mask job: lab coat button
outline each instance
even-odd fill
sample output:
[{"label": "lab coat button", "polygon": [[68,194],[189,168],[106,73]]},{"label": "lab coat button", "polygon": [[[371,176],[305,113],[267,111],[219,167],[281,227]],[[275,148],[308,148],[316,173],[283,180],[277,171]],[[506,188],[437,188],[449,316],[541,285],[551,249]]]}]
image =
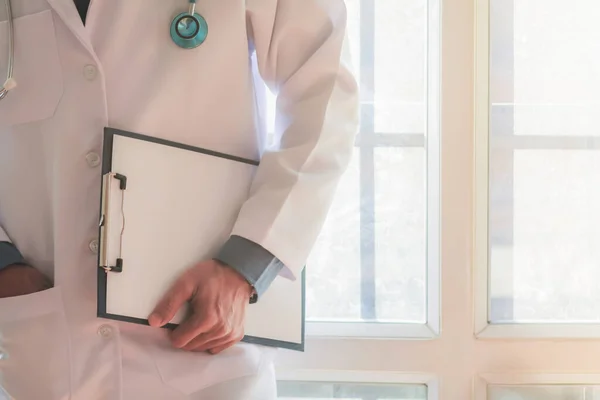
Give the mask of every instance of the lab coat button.
[{"label": "lab coat button", "polygon": [[111,326],[107,325],[103,325],[99,327],[98,332],[99,335],[104,338],[108,338],[112,337],[113,333],[113,329]]},{"label": "lab coat button", "polygon": [[87,162],[90,167],[95,167],[99,166],[101,161],[100,156],[100,155],[94,152],[91,152],[86,155],[86,160]]},{"label": "lab coat button", "polygon": [[91,81],[95,79],[97,74],[97,70],[95,66],[93,65],[86,65],[84,68],[84,76],[87,80]]},{"label": "lab coat button", "polygon": [[93,254],[97,254],[98,252],[99,244],[97,240],[92,240],[89,244],[89,248]]}]

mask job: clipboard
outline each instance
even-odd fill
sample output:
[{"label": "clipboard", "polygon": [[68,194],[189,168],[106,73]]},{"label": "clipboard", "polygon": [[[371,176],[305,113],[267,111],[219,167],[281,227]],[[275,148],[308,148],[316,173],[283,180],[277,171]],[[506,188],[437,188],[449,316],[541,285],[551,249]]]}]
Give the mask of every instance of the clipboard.
[{"label": "clipboard", "polygon": [[[248,199],[251,183],[259,162],[185,144],[111,128],[104,129],[99,237],[97,304],[97,317],[148,326],[147,318],[164,294],[181,273],[198,262],[213,258],[228,239],[242,205]],[[294,282],[279,275],[258,302],[247,306],[244,342],[299,351],[304,351],[305,335],[305,303],[306,277],[304,273]],[[185,306],[164,328],[174,328],[185,318],[188,311]]]}]

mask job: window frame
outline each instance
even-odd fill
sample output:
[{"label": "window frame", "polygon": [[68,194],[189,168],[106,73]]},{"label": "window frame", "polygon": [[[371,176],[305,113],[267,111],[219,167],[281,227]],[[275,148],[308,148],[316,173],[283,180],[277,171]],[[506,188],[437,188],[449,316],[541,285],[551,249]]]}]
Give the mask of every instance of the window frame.
[{"label": "window frame", "polygon": [[[361,201],[370,205],[369,212],[374,215],[373,186],[373,152],[376,148],[397,147],[405,148],[424,147],[426,156],[426,284],[426,318],[424,323],[348,322],[306,321],[306,336],[314,338],[386,338],[409,339],[433,339],[439,336],[441,320],[440,289],[440,265],[441,181],[440,160],[441,104],[441,0],[426,0],[427,4],[426,63],[425,67],[426,85],[426,120],[425,133],[374,133],[374,119],[373,98],[363,100],[361,107],[361,128],[354,145],[359,149],[361,158],[360,165],[361,175],[360,190]],[[373,52],[364,53],[364,42],[369,43],[372,51],[374,36],[374,20],[365,24],[366,35],[361,34],[361,81],[374,79],[372,65],[368,65],[374,58]],[[361,0],[361,9],[367,9],[366,14],[373,18],[373,10],[374,0]],[[374,240],[364,240],[363,233],[370,230],[361,229],[361,246],[374,246]],[[361,268],[375,268],[374,260],[367,260],[366,266],[361,259]],[[375,282],[363,282],[363,293],[371,289]],[[363,207],[361,207],[361,227],[364,222]],[[372,254],[374,250],[364,248],[363,253]]]},{"label": "window frame", "polygon": [[[530,384],[543,383],[551,385],[579,383],[590,385],[596,384],[596,376],[584,374],[600,371],[600,335],[593,340],[571,337],[559,340],[549,337],[533,336],[527,339],[522,333],[514,334],[503,332],[504,326],[494,326],[487,331],[487,261],[480,262],[481,250],[487,251],[487,234],[478,237],[482,216],[487,214],[487,203],[477,203],[477,189],[481,179],[487,168],[486,145],[481,146],[481,140],[487,141],[487,131],[481,132],[487,121],[487,70],[489,45],[480,41],[488,39],[489,21],[482,20],[481,15],[488,19],[489,5],[481,0],[444,0],[441,11],[443,36],[441,56],[442,85],[441,130],[442,211],[441,216],[441,312],[443,316],[442,334],[433,340],[400,340],[393,338],[307,338],[305,353],[282,351],[277,363],[278,377],[283,380],[296,378],[303,379],[306,370],[322,376],[330,371],[367,371],[360,381],[378,380],[377,376],[389,373],[403,375],[412,383],[420,376],[429,376],[437,380],[437,399],[487,400],[487,390],[481,391],[482,383],[501,384]],[[498,333],[494,340],[487,340],[477,328],[478,321],[487,334]],[[524,329],[537,329],[537,324]],[[475,247],[480,241],[485,247]],[[570,334],[580,329],[575,326]]]},{"label": "window frame", "polygon": [[511,387],[528,386],[600,386],[600,374],[577,374],[527,373],[522,374],[484,374],[477,376],[475,380],[474,391],[475,399],[480,400],[488,400],[488,390],[490,386],[507,386]]},{"label": "window frame", "polygon": [[283,381],[314,382],[348,384],[392,384],[423,385],[427,387],[427,400],[439,400],[439,383],[436,377],[428,374],[404,373],[389,371],[342,370],[297,370],[292,373],[288,372],[284,372],[278,373],[278,380]]},{"label": "window frame", "polygon": [[[559,322],[540,323],[512,322],[495,323],[491,321],[490,297],[491,291],[489,229],[490,202],[489,189],[489,143],[491,107],[490,102],[490,0],[476,0],[475,7],[476,18],[475,25],[475,98],[474,102],[475,114],[475,159],[474,202],[475,206],[474,243],[475,334],[479,339],[521,338],[572,339],[600,338],[600,322],[579,323]],[[567,146],[571,148],[588,148],[589,144],[599,140],[586,137],[510,136],[504,139],[511,149],[526,148],[555,148],[559,146]]]}]

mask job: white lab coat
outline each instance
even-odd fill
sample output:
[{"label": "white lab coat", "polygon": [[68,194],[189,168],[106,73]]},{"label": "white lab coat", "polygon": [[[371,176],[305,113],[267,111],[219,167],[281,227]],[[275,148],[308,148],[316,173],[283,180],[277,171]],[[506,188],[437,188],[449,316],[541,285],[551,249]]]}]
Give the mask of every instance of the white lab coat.
[{"label": "white lab coat", "polygon": [[[105,125],[254,159],[262,158],[251,193],[232,232],[262,245],[285,263],[284,275],[291,279],[301,271],[327,212],[338,181],[349,160],[357,124],[357,85],[340,53],[344,53],[346,14],[343,0],[200,0],[196,9],[206,17],[209,27],[208,40],[199,48],[187,51],[172,44],[168,29],[173,16],[188,9],[186,0],[92,0],[85,28],[71,0],[12,0],[15,20],[15,77],[18,85],[0,104],[0,240],[11,240],[31,263],[55,280],[54,289],[18,298],[0,299],[0,385],[17,400],[93,400],[274,399],[273,350],[243,343],[217,356],[172,350],[163,330],[95,318],[101,141]],[[282,137],[277,149],[265,150],[266,137],[260,85],[256,85],[253,53],[262,79],[279,95],[277,133]],[[0,77],[6,75],[7,24],[3,6],[0,10]]]}]

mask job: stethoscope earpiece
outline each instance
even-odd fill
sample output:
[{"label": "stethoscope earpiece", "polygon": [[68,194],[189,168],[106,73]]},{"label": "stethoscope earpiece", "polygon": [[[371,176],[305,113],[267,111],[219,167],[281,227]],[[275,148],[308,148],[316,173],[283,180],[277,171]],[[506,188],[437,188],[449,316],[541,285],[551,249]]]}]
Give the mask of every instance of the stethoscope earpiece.
[{"label": "stethoscope earpiece", "polygon": [[190,4],[189,11],[177,15],[173,20],[170,27],[170,35],[175,44],[182,48],[191,49],[199,46],[205,41],[208,33],[208,26],[206,21],[202,16],[195,12],[196,0],[189,0]]}]

